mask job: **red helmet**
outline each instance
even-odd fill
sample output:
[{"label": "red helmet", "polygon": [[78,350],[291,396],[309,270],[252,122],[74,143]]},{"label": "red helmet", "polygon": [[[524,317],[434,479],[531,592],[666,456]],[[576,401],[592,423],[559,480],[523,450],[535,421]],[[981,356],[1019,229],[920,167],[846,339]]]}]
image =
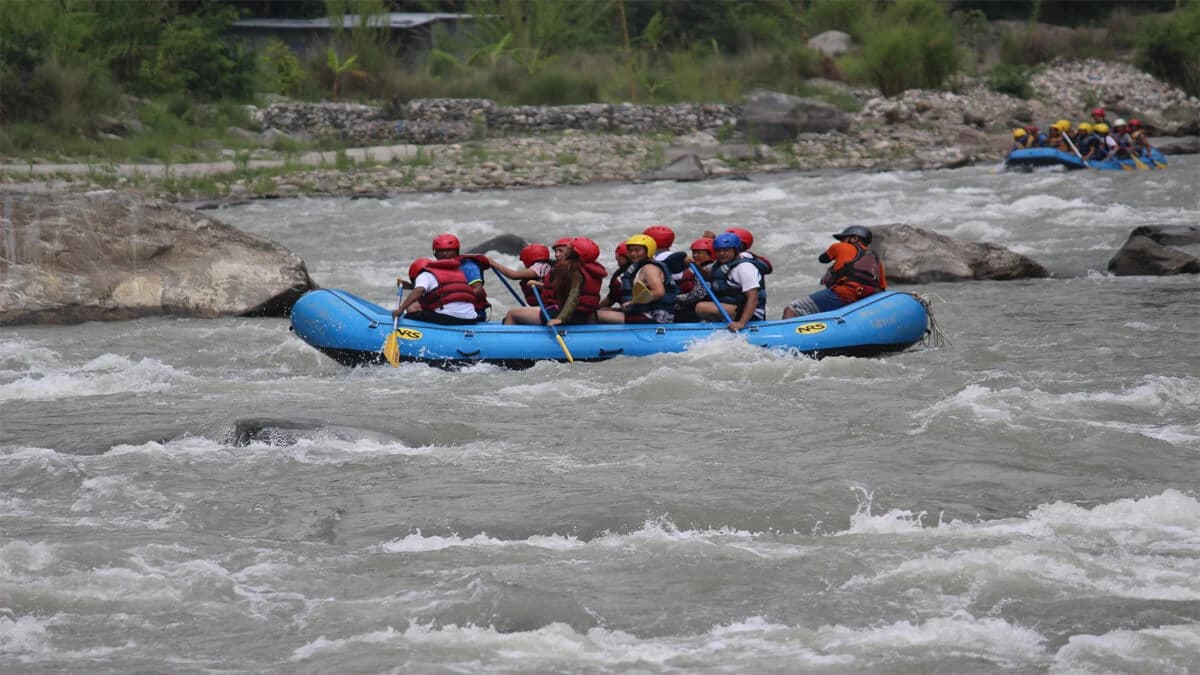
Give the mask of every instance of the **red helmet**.
[{"label": "red helmet", "polygon": [[437,236],[433,239],[432,248],[434,251],[441,250],[446,250],[450,249],[457,250],[461,248],[459,239],[453,234],[446,233]]},{"label": "red helmet", "polygon": [[1031,125],[1024,127],[1024,128],[1027,133],[1031,135],[1036,135],[1039,131],[1039,127]]},{"label": "red helmet", "polygon": [[543,244],[534,243],[524,247],[520,253],[520,260],[526,267],[530,267],[536,262],[549,260],[551,256],[549,249]]},{"label": "red helmet", "polygon": [[583,263],[588,263],[596,261],[600,254],[600,249],[597,243],[590,239],[585,237],[577,237],[572,240],[570,245],[576,252]]},{"label": "red helmet", "polygon": [[707,238],[701,238],[696,240],[691,244],[690,249],[691,251],[702,250],[707,251],[711,256],[715,257],[715,250],[713,246],[713,239]]},{"label": "red helmet", "polygon": [[725,232],[735,234],[742,242],[745,249],[749,249],[753,244],[754,238],[751,232],[746,229],[738,227],[731,227]]},{"label": "red helmet", "polygon": [[663,250],[667,249],[673,244],[675,237],[675,233],[671,228],[664,225],[652,225],[644,230],[643,233],[655,241],[658,250]]},{"label": "red helmet", "polygon": [[433,261],[427,258],[418,258],[411,263],[408,273],[410,281],[415,281],[416,277]]},{"label": "red helmet", "polygon": [[572,241],[572,237],[562,237],[553,244],[553,248],[558,248],[564,246],[569,246]]},{"label": "red helmet", "polygon": [[616,246],[615,251],[616,256],[628,256],[627,244],[625,242],[621,242]]},{"label": "red helmet", "polygon": [[1134,119],[1129,120],[1128,125],[1131,128],[1141,128],[1142,124],[1139,119],[1134,118]]},{"label": "red helmet", "polygon": [[1091,115],[1094,117],[1105,118],[1105,113],[1104,108],[1098,107],[1091,110]]}]

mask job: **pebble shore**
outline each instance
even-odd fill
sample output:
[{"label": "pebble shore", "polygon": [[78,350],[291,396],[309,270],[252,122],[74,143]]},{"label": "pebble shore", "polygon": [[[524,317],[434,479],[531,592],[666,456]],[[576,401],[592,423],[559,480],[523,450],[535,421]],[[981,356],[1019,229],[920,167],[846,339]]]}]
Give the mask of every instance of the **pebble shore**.
[{"label": "pebble shore", "polygon": [[[73,191],[106,188],[135,189],[176,201],[203,199],[229,200],[306,195],[371,195],[406,192],[527,188],[560,185],[651,180],[654,172],[681,155],[695,154],[707,179],[743,174],[824,169],[869,171],[941,169],[1001,161],[1008,148],[1011,128],[1032,122],[1044,126],[1061,117],[1077,121],[1085,119],[1089,104],[1110,106],[1118,115],[1135,113],[1159,129],[1179,128],[1200,116],[1200,101],[1123,63],[1089,60],[1052,63],[1030,80],[1037,97],[1027,101],[987,89],[980,83],[963,78],[953,91],[910,90],[889,99],[869,90],[845,90],[863,102],[846,132],[802,133],[794,142],[774,145],[754,144],[702,130],[684,134],[642,134],[573,130],[535,135],[488,137],[463,142],[422,145],[412,157],[379,165],[368,161],[314,169],[297,168],[282,174],[209,180],[203,193],[170,190],[162,181],[117,177],[105,182],[93,176],[53,175],[55,188]],[[5,171],[3,179],[9,189],[23,185],[19,172]]]}]

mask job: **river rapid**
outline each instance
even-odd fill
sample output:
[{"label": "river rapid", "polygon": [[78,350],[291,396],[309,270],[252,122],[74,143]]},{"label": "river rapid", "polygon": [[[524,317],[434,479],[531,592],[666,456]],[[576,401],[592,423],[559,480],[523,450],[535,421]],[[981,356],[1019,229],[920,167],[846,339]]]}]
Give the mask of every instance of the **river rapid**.
[{"label": "river rapid", "polygon": [[[705,229],[747,226],[777,270],[769,279],[769,315],[819,284],[818,255],[845,225],[905,222],[967,240],[995,242],[1034,257],[1053,273],[1049,279],[897,287],[929,295],[949,345],[920,347],[881,359],[812,359],[774,354],[721,335],[681,353],[590,364],[543,363],[519,372],[484,365],[452,373],[415,364],[347,370],[303,344],[280,319],[158,320],[0,329],[0,670],[7,673],[194,672],[611,673],[1183,673],[1200,671],[1200,283],[1198,277],[1112,277],[1105,264],[1136,225],[1200,221],[1200,159],[1182,156],[1166,172],[1009,174],[983,167],[923,173],[757,175],[748,181],[569,187],[521,191],[402,195],[383,200],[265,200],[213,213],[223,221],[276,240],[303,256],[316,282],[391,304],[395,278],[445,230],[470,245],[507,231],[542,241],[583,233],[601,242],[607,266],[615,243],[655,222],[674,226],[682,249]],[[238,439],[236,422],[271,417],[279,433]],[[514,302],[490,276],[491,295],[500,312]]]}]

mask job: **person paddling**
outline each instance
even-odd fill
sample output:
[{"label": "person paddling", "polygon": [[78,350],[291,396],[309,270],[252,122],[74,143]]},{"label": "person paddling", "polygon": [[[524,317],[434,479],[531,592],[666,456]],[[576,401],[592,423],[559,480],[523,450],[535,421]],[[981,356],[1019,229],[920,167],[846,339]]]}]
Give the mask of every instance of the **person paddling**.
[{"label": "person paddling", "polygon": [[738,332],[751,320],[765,319],[767,294],[764,275],[762,271],[763,264],[754,259],[740,256],[743,246],[742,240],[735,234],[727,232],[716,237],[713,241],[716,260],[711,269],[711,290],[721,304],[721,309],[712,300],[698,303],[695,309],[701,320],[716,321],[728,316],[733,320],[727,326],[730,331]]},{"label": "person paddling", "polygon": [[832,263],[821,280],[826,288],[792,303],[783,311],[782,318],[786,319],[836,309],[886,289],[886,281],[882,261],[869,247],[872,240],[872,233],[868,228],[860,226],[849,226],[839,233],[832,235],[837,241],[818,257],[820,263]]},{"label": "person paddling", "polygon": [[460,255],[461,246],[458,237],[452,234],[446,233],[434,238],[432,244],[434,258],[438,260],[446,260],[451,259],[458,262],[475,296],[474,305],[477,311],[476,316],[477,322],[487,322],[487,312],[490,307],[483,279],[482,272],[490,267],[490,260],[484,255]]},{"label": "person paddling", "polygon": [[[477,322],[476,295],[458,261],[452,259],[434,260],[420,257],[410,265],[408,272],[413,288],[392,312],[393,317],[403,317],[410,320],[453,325],[473,324]],[[406,311],[415,303],[420,309],[414,312]]]},{"label": "person paddling", "polygon": [[665,264],[653,259],[656,248],[656,242],[647,235],[639,234],[631,237],[625,242],[630,263],[629,267],[621,276],[621,310],[603,309],[596,313],[600,323],[672,323],[674,316],[674,306],[677,288]]}]

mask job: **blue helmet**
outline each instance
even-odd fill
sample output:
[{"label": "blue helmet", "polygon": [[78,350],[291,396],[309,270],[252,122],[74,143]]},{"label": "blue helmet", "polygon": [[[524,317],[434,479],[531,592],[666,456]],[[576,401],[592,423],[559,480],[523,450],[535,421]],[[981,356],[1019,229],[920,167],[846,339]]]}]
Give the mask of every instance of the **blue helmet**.
[{"label": "blue helmet", "polygon": [[740,238],[735,233],[724,233],[717,236],[713,241],[713,249],[731,248],[739,251],[743,249],[743,244]]}]

